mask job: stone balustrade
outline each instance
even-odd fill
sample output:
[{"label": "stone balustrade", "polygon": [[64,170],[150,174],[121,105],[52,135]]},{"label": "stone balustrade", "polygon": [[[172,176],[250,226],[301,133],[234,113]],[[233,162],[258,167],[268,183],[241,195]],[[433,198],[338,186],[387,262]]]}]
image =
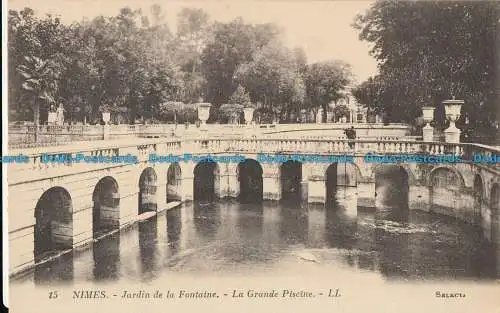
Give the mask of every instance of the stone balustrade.
[{"label": "stone balustrade", "polygon": [[275,139],[271,138],[231,139],[222,138],[206,140],[202,139],[189,141],[193,145],[197,152],[248,152],[252,153],[259,152],[263,152],[304,153],[308,154],[315,153],[339,153],[362,154],[370,152],[385,154],[423,153],[433,155],[442,155],[447,154],[462,155],[464,151],[464,146],[474,144],[452,144],[437,142],[407,141],[408,140],[398,141],[392,140],[386,141],[374,140],[318,139],[305,139],[301,138],[295,139]]},{"label": "stone balustrade", "polygon": [[[160,155],[202,154],[235,153],[247,154],[264,153],[273,154],[277,153],[318,154],[350,154],[358,156],[362,156],[367,153],[390,154],[414,154],[443,155],[448,154],[464,156],[468,160],[475,154],[492,157],[500,154],[500,149],[493,147],[477,144],[455,144],[436,142],[379,140],[309,139],[298,138],[294,139],[250,138],[246,139],[226,138],[186,139],[138,139],[132,144],[130,140],[93,142],[91,146],[78,145],[54,147],[43,147],[27,149],[11,149],[8,155],[26,155],[30,160],[25,164],[9,164],[8,169],[9,185],[39,178],[48,177],[55,175],[62,176],[92,170],[122,166],[127,165],[123,163],[103,163],[73,162],[79,154],[89,157],[102,157],[127,156],[136,157],[138,163],[146,162],[152,152]],[[49,162],[42,160],[48,156],[56,156],[63,159],[59,162]],[[498,169],[497,163],[485,164],[483,166]]]},{"label": "stone balustrade", "polygon": [[[56,210],[66,215],[52,224],[56,226],[55,241],[63,234],[66,248],[82,247],[94,239],[94,216],[100,216],[100,223],[119,228],[135,223],[143,212],[169,209],[168,200],[189,201],[196,200],[196,181],[200,178],[213,185],[213,192],[215,197],[237,197],[240,193],[238,164],[219,162],[214,166],[212,178],[198,170],[208,165],[189,162],[174,164],[148,163],[150,154],[182,156],[187,154],[204,156],[208,154],[225,156],[238,154],[256,160],[256,154],[344,154],[355,155],[354,164],[343,166],[343,182],[353,182],[353,186],[341,185],[355,193],[355,198],[342,198],[347,214],[357,214],[357,208],[377,208],[377,201],[383,200],[384,196],[377,196],[377,174],[384,167],[364,160],[365,153],[394,154],[415,154],[472,156],[476,154],[492,158],[500,153],[498,148],[476,144],[411,141],[284,138],[218,138],[207,134],[198,138],[143,138],[88,142],[62,146],[11,149],[6,153],[11,156],[24,155],[28,162],[23,164],[11,164],[7,165],[9,236],[9,245],[11,253],[10,273],[21,271],[35,264],[36,227],[42,220],[36,217],[35,210]],[[474,225],[482,225],[485,237],[494,242],[500,242],[497,229],[498,196],[500,192],[500,172],[496,163],[486,164],[473,164],[439,165],[399,164],[399,174],[406,177],[406,185],[393,190],[408,190],[408,208],[443,214]],[[300,198],[305,203],[327,203],[330,163],[313,164],[304,162],[300,167]],[[283,193],[282,182],[290,179],[279,164],[256,161],[262,170],[262,200],[281,200]],[[38,208],[39,201],[52,192],[64,192],[68,205]],[[110,203],[96,203],[93,195],[105,185]],[[99,158],[112,158],[118,156],[132,158],[124,163],[103,163]],[[98,162],[74,162],[80,156],[96,158]],[[60,157],[60,162],[47,162],[43,159],[51,156]],[[174,173],[173,182],[168,179],[171,168]]]},{"label": "stone balustrade", "polygon": [[[35,143],[35,126],[27,125],[9,125],[8,131],[10,148],[28,148],[70,144],[76,141],[96,141],[112,139],[133,138],[142,138],[147,137],[151,138],[176,136],[189,137],[198,137],[202,134],[207,134],[212,137],[219,136],[231,137],[252,134],[259,137],[268,136],[311,138],[311,136],[320,139],[345,138],[343,130],[352,124],[332,124],[260,124],[252,125],[230,124],[208,124],[202,130],[193,125],[156,124],[136,125],[129,125],[125,124],[117,125],[38,125],[37,139]],[[400,124],[383,125],[379,124],[355,124],[358,138],[381,140],[400,140],[408,135],[408,126]]]}]

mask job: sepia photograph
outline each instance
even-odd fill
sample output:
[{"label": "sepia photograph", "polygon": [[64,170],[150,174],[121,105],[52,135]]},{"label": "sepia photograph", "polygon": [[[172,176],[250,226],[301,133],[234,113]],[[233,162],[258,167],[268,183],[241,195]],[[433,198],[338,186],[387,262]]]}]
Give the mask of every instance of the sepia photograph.
[{"label": "sepia photograph", "polygon": [[7,0],[3,2],[3,57],[2,148],[4,305],[12,312],[171,312],[329,312],[420,313],[424,310],[446,313],[500,313],[500,1],[409,1],[205,0]]}]

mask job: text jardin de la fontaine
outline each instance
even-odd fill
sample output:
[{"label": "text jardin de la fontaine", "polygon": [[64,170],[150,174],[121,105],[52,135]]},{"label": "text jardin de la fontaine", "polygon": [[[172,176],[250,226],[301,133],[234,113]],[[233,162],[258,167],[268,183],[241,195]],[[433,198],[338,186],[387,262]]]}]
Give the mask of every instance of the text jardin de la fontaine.
[{"label": "text jardin de la fontaine", "polygon": [[287,289],[256,290],[252,289],[246,290],[233,290],[227,293],[219,294],[217,292],[207,291],[190,291],[181,289],[181,290],[174,292],[169,290],[162,292],[158,290],[151,292],[140,290],[134,292],[125,290],[119,293],[111,294],[103,290],[83,290],[73,291],[73,299],[106,298],[119,297],[123,299],[166,299],[170,298],[185,299],[201,299],[227,297],[234,298],[313,298],[317,296],[337,297],[341,296],[339,289],[329,289],[328,291],[316,293],[311,291]]}]

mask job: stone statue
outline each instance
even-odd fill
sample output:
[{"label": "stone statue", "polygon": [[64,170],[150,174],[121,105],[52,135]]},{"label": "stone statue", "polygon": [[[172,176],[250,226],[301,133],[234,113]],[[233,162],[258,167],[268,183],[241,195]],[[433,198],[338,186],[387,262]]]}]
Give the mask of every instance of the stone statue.
[{"label": "stone statue", "polygon": [[65,111],[62,103],[60,103],[58,108],[56,112],[56,125],[64,125],[64,111]]}]

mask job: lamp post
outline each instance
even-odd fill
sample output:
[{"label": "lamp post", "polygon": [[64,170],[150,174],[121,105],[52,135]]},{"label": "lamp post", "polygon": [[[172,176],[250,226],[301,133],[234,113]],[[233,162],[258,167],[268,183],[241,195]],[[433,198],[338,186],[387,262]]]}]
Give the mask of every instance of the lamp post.
[{"label": "lamp post", "polygon": [[426,106],[422,107],[423,117],[423,118],[425,125],[422,130],[423,132],[423,141],[427,142],[432,141],[434,141],[434,130],[432,126],[430,126],[430,122],[433,120],[434,110],[436,108],[429,106]]},{"label": "lamp post", "polygon": [[464,100],[456,100],[454,99],[442,101],[445,107],[446,114],[446,118],[450,121],[450,126],[444,131],[445,135],[445,142],[452,143],[460,143],[460,130],[456,127],[455,123],[460,116],[460,112],[461,108],[464,103]]}]

